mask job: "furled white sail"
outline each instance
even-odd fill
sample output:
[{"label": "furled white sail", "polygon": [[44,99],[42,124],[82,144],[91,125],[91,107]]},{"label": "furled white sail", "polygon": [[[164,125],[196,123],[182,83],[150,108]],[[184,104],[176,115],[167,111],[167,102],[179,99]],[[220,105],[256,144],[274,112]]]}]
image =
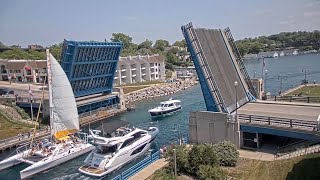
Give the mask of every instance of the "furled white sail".
[{"label": "furled white sail", "polygon": [[49,93],[50,115],[51,135],[61,132],[66,132],[69,130],[79,130],[79,120],[76,102],[71,85],[64,71],[60,65],[57,61],[49,52],[47,49],[47,61],[48,77]]}]

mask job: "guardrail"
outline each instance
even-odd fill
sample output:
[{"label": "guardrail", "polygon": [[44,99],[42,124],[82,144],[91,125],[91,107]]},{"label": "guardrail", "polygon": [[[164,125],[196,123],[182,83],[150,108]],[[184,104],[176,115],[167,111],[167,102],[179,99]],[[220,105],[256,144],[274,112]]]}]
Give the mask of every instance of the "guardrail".
[{"label": "guardrail", "polygon": [[296,102],[313,103],[320,103],[320,97],[312,96],[305,97],[295,96],[275,96],[273,97],[267,97],[270,99],[274,98],[274,101],[281,101]]},{"label": "guardrail", "polygon": [[[139,162],[129,168],[123,172],[112,179],[113,180],[125,180],[132,176],[150,164],[154,162],[159,159],[160,159],[160,155],[161,155],[160,151],[158,151],[154,153],[150,155],[149,155],[145,158]],[[172,142],[172,143],[177,144],[183,143],[186,144],[188,143],[188,136],[181,138],[178,140]]]},{"label": "guardrail", "polygon": [[123,172],[112,179],[113,180],[125,180],[132,176],[150,164],[154,162],[159,159],[160,159],[160,151],[157,151],[157,152],[147,156],[147,157],[142,160],[128,169]]},{"label": "guardrail", "polygon": [[294,119],[281,118],[277,117],[272,117],[262,116],[252,115],[238,114],[238,119],[239,121],[243,121],[251,123],[263,123],[269,125],[278,125],[290,127],[290,128],[295,127],[301,127],[311,129],[314,131],[319,131],[320,126],[318,121],[310,121]]}]

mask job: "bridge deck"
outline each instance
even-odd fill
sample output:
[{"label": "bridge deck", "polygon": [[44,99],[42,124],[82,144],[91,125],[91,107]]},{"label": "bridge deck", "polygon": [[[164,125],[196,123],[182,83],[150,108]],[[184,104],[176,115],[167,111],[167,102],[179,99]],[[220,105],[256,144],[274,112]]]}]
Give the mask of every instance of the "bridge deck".
[{"label": "bridge deck", "polygon": [[319,118],[320,112],[320,105],[314,104],[298,103],[280,102],[262,101],[259,101],[255,102],[250,102],[238,109],[238,114],[253,115],[259,116],[274,117],[290,119],[295,119],[307,121],[315,121]]},{"label": "bridge deck", "polygon": [[200,28],[202,29],[195,29],[196,34],[212,74],[209,75],[215,78],[219,90],[225,105],[231,113],[235,108],[235,102],[236,96],[234,83],[236,80],[239,84],[237,88],[238,102],[241,105],[247,102],[246,93],[244,87],[241,83],[236,67],[231,58],[228,50],[222,35],[220,31],[216,29],[206,29]]}]

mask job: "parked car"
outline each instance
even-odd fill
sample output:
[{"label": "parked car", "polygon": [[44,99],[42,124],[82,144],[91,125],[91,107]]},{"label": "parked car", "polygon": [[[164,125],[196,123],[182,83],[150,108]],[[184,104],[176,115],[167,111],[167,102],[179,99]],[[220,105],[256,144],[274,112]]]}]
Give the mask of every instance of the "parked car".
[{"label": "parked car", "polygon": [[5,95],[14,94],[14,91],[10,89],[0,88],[0,95]]}]

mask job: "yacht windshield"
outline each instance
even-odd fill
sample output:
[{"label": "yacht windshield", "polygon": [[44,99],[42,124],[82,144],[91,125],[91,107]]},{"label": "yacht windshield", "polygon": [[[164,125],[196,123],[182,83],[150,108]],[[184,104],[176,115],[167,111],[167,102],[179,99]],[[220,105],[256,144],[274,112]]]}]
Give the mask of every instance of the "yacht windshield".
[{"label": "yacht windshield", "polygon": [[98,153],[105,154],[116,152],[117,148],[117,145],[113,145],[115,146],[98,146],[98,147],[97,150],[98,148]]}]

